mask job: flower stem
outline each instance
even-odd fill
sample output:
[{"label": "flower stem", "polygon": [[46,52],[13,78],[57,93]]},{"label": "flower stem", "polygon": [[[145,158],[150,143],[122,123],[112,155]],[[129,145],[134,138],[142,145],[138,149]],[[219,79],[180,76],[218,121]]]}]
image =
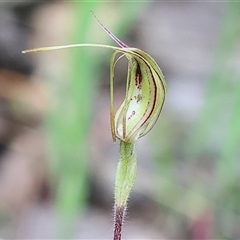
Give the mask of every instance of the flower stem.
[{"label": "flower stem", "polygon": [[114,240],[121,240],[122,228],[123,223],[129,195],[134,183],[136,175],[136,164],[137,162],[135,150],[135,145],[132,143],[127,143],[123,141],[120,141],[120,160],[118,164],[116,172],[115,187],[115,195],[114,218]]},{"label": "flower stem", "polygon": [[123,223],[123,222],[125,211],[126,206],[122,207],[115,206],[115,211],[114,215],[115,213],[114,224],[114,240],[121,240],[122,227]]}]

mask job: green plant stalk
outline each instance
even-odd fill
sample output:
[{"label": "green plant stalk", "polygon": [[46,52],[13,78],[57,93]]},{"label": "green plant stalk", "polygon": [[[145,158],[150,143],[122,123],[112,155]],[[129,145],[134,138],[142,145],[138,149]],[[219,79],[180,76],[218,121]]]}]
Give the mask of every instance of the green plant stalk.
[{"label": "green plant stalk", "polygon": [[114,240],[121,240],[122,227],[126,210],[127,205],[127,201],[129,197],[132,188],[135,180],[137,167],[137,161],[135,149],[135,143],[128,143],[120,140],[120,160],[118,164],[116,172],[115,187],[115,194],[114,217]]}]

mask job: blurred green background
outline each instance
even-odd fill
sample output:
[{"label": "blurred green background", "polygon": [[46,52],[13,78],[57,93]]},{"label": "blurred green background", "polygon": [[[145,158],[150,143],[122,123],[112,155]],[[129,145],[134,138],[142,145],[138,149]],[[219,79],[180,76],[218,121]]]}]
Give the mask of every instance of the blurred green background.
[{"label": "blurred green background", "polygon": [[[110,239],[112,235],[112,216],[114,176],[119,156],[118,145],[112,143],[109,122],[109,72],[110,50],[84,48],[22,55],[21,51],[28,48],[76,43],[101,43],[115,45],[92,17],[91,11],[113,32],[127,44],[144,50],[151,54],[159,64],[166,78],[168,89],[165,105],[159,120],[152,132],[137,142],[138,164],[137,179],[129,201],[129,207],[123,234],[125,239],[240,239],[240,153],[239,148],[240,136],[240,3],[235,2],[147,1],[80,1],[76,2],[66,1],[0,2],[0,80],[1,84],[0,93],[0,237],[4,239]],[[124,97],[127,61],[120,60],[116,68],[115,93],[117,107]]]}]

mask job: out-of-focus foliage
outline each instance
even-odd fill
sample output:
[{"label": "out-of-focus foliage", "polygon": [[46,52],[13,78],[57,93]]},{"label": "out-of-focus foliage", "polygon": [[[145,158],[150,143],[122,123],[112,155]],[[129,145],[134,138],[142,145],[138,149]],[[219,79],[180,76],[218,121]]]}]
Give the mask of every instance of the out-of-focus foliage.
[{"label": "out-of-focus foliage", "polygon": [[[178,133],[174,132],[174,120],[168,119],[163,125],[163,133],[166,139],[162,141],[163,144],[160,150],[165,149],[155,158],[159,161],[156,166],[160,176],[160,185],[162,189],[158,195],[160,203],[165,205],[174,211],[170,214],[170,218],[177,218],[179,223],[189,221],[191,222],[189,230],[192,239],[234,239],[239,238],[240,210],[239,206],[240,196],[240,150],[239,146],[240,142],[240,66],[239,57],[240,25],[235,23],[240,22],[240,3],[229,2],[224,14],[215,50],[214,59],[206,87],[206,92],[203,105],[196,121],[182,136],[182,140],[179,139]],[[174,155],[173,143],[180,144],[182,149],[177,151],[178,155]],[[178,137],[178,141],[173,139]]]}]

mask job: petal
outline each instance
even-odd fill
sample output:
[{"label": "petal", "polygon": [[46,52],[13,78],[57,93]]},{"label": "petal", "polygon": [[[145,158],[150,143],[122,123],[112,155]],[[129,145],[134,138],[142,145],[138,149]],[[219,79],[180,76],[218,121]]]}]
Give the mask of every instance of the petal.
[{"label": "petal", "polygon": [[126,48],[123,50],[128,50],[127,58],[129,59],[128,70],[128,75],[125,99],[116,114],[116,134],[119,139],[128,142],[135,142],[138,138],[143,136],[149,132],[156,122],[160,113],[165,99],[166,87],[164,77],[159,67],[150,55],[136,48]]}]

